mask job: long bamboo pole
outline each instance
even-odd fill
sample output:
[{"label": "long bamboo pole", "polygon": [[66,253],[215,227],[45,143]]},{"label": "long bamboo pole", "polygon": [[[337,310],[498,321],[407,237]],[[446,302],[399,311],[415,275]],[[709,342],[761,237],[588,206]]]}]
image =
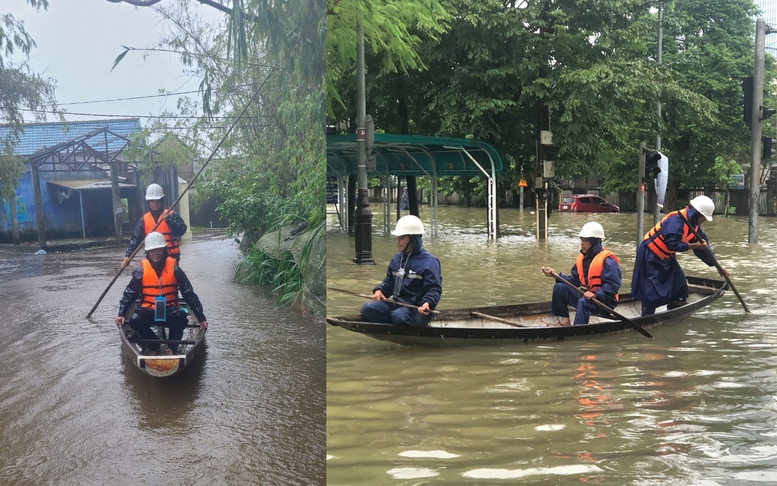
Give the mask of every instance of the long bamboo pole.
[{"label": "long bamboo pole", "polygon": [[[213,158],[219,149],[248,108],[254,101],[274,70],[271,70],[238,115],[215,147],[206,161],[200,168],[184,189],[170,206],[171,209],[176,206]],[[86,318],[90,318],[109,290],[124,270],[124,267],[120,269],[102,293],[94,305],[86,316]],[[130,262],[140,249],[140,243],[128,258]],[[163,219],[161,218],[154,226],[151,231],[154,231],[161,223]]]}]

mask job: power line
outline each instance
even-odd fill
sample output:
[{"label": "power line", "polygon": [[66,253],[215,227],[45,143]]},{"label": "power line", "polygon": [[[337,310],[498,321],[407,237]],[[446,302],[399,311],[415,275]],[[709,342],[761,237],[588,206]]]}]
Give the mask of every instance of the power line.
[{"label": "power line", "polygon": [[[99,114],[95,113],[67,112],[62,113],[51,110],[40,110],[20,109],[20,111],[32,113],[61,114],[65,115],[97,117],[104,118],[133,118],[156,119],[200,119],[205,117],[199,116],[188,116],[170,115],[166,116],[160,115],[138,115],[116,114]],[[211,119],[234,119],[234,116],[212,116]],[[251,119],[271,118],[268,116],[250,116],[242,118]]]},{"label": "power line", "polygon": [[191,90],[193,91],[188,91],[173,93],[166,93],[154,95],[120,98],[90,101],[71,102],[65,103],[59,103],[58,106],[87,104],[100,103],[122,101],[136,100],[141,99],[147,99],[161,97],[174,96],[187,94],[198,93],[198,90]]}]

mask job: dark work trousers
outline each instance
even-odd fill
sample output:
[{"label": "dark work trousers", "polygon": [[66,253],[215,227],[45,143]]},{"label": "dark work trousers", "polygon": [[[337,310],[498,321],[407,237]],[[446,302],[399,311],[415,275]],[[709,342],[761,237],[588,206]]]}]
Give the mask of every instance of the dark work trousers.
[{"label": "dark work trousers", "polygon": [[424,316],[415,309],[395,306],[386,302],[378,301],[367,302],[362,308],[361,313],[362,317],[368,322],[387,323],[399,324],[415,326],[426,326],[431,319],[431,316]]},{"label": "dark work trousers", "polygon": [[[573,325],[579,325],[588,324],[591,315],[606,315],[595,303],[584,298],[574,289],[563,283],[559,282],[554,284],[552,298],[551,314],[560,317],[569,317],[568,306],[575,307],[576,311],[575,319]],[[616,307],[612,303],[602,302],[612,308]]]},{"label": "dark work trousers", "polygon": [[[180,340],[188,323],[188,318],[186,313],[178,307],[170,306],[166,306],[166,322],[154,321],[154,311],[143,308],[137,308],[129,323],[131,327],[141,338],[151,340],[157,340],[161,338],[152,330],[152,326],[163,326],[169,329],[168,340]],[[159,345],[150,343],[146,345],[149,351],[159,351]],[[178,344],[170,344],[169,348],[175,353],[178,347]]]}]

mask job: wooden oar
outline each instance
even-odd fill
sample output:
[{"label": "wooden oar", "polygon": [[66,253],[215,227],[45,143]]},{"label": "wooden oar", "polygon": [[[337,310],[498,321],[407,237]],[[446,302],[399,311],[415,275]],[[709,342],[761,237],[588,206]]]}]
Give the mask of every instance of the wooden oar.
[{"label": "wooden oar", "polygon": [[532,327],[521,324],[515,323],[498,317],[474,311],[471,311],[470,314],[474,316],[480,317],[484,319],[490,320],[501,323],[516,327]]},{"label": "wooden oar", "polygon": [[[649,338],[654,338],[651,334],[641,326],[632,320],[622,315],[595,298],[589,299],[602,309],[608,313],[627,323],[643,335]],[[573,288],[581,295],[586,294],[583,290],[574,285],[570,282],[562,278],[554,271],[550,273],[557,281],[565,284]]]},{"label": "wooden oar", "polygon": [[678,212],[678,214],[692,231],[699,242],[705,242],[705,248],[713,262],[719,274],[724,277],[727,283],[738,299],[743,307],[746,313],[751,313],[748,307],[730,279],[725,273],[722,267],[717,260],[715,255],[706,243],[700,236],[695,228],[683,213]]},{"label": "wooden oar", "polygon": [[[342,289],[330,287],[326,289],[350,295],[368,299],[372,301],[372,296]],[[392,305],[409,308],[417,310],[418,306],[397,301],[393,300],[389,300],[384,298],[382,301]],[[431,310],[431,314],[439,314],[439,311],[435,310]]]},{"label": "wooden oar", "polygon": [[[245,105],[211,153],[209,157],[199,169],[192,179],[174,202],[170,206],[170,210],[175,207],[212,159],[216,153],[238,122],[245,112],[249,105],[251,105],[274,70],[272,70],[257,89],[249,101]],[[121,267],[86,316],[88,320],[99,305],[109,290],[124,270],[125,269]],[[129,257],[130,262],[140,249],[142,242],[138,242],[138,245]],[[160,218],[149,233],[154,231],[164,219]]]}]

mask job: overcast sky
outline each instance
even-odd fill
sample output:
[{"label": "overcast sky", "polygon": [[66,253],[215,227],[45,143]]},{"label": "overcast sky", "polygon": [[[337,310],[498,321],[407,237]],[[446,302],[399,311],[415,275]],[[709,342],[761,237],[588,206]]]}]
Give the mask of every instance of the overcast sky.
[{"label": "overcast sky", "polygon": [[[173,92],[196,91],[200,81],[184,75],[183,68],[174,54],[149,53],[144,60],[144,52],[130,52],[112,72],[111,68],[116,57],[124,51],[123,46],[142,48],[154,45],[165,26],[164,21],[152,8],[137,8],[125,3],[112,3],[105,0],[49,0],[49,9],[37,11],[22,0],[2,0],[2,13],[10,13],[18,20],[24,20],[25,28],[38,45],[28,59],[32,70],[46,77],[55,79],[57,84],[56,97],[62,108],[74,114],[65,115],[68,120],[92,120],[117,116],[140,117],[144,127],[150,120],[148,116],[158,115],[165,109],[175,111],[177,97],[158,97],[99,103],[71,104],[94,101],[153,96],[161,89]],[[212,8],[193,3],[192,8],[196,8],[207,18],[218,19],[224,16]],[[188,95],[198,98],[198,93]]]}]

